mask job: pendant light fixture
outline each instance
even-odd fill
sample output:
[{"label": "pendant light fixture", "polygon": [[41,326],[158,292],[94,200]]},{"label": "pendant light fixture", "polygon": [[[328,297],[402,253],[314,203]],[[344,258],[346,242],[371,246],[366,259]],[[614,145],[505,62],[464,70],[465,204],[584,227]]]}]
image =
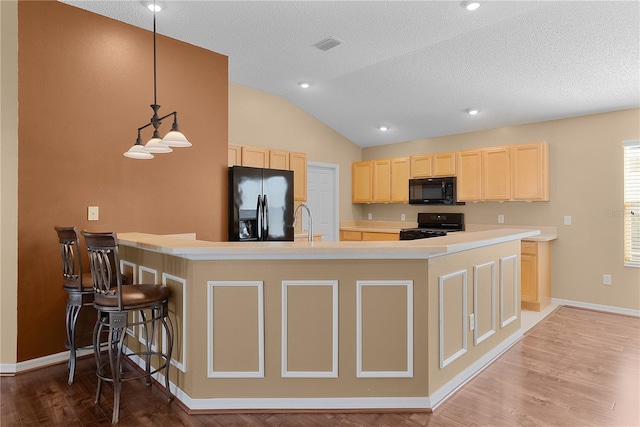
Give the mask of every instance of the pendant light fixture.
[{"label": "pendant light fixture", "polygon": [[[151,153],[167,153],[173,151],[171,147],[189,147],[192,145],[180,131],[177,120],[177,110],[162,117],[158,117],[158,111],[160,107],[157,103],[156,88],[156,73],[157,65],[156,42],[156,13],[154,10],[153,15],[153,42],[154,72],[153,76],[154,82],[154,103],[150,105],[154,113],[149,123],[138,128],[138,134],[136,142],[128,151],[124,153],[124,156],[135,159],[151,159],[155,156]],[[164,119],[173,116],[173,124],[171,130],[162,140],[159,135],[158,129]],[[141,131],[149,126],[153,126],[154,130],[152,138],[143,146],[141,136]]]}]

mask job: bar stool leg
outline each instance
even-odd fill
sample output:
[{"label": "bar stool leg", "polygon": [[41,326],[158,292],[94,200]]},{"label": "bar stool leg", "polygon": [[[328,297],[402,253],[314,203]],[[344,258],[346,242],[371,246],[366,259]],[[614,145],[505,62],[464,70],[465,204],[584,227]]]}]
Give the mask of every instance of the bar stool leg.
[{"label": "bar stool leg", "polygon": [[[67,336],[67,342],[69,350],[69,360],[68,367],[69,371],[68,384],[71,385],[74,380],[77,353],[75,335],[75,330],[77,321],[82,305],[81,295],[74,295],[70,294],[67,302],[65,323]],[[78,296],[80,299],[78,302]]]},{"label": "bar stool leg", "polygon": [[93,342],[94,356],[96,363],[96,369],[98,382],[96,395],[94,403],[97,404],[99,401],[101,393],[103,372],[102,373],[101,352],[100,338],[104,324],[104,318],[102,314],[98,312],[98,318],[94,327],[93,338]]},{"label": "bar stool leg", "polygon": [[169,378],[169,368],[171,364],[171,360],[173,345],[173,335],[174,331],[172,322],[168,312],[168,305],[164,304],[161,309],[162,313],[160,317],[160,321],[166,332],[165,337],[167,343],[166,364],[164,371],[165,383],[166,390],[167,394],[167,401],[169,402],[172,400],[173,396],[170,389]]}]

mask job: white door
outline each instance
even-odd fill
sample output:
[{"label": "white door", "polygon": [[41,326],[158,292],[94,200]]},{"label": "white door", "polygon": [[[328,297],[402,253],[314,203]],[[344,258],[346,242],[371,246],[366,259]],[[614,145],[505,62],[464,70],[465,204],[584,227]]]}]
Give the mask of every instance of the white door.
[{"label": "white door", "polygon": [[[314,233],[322,233],[322,241],[335,241],[339,240],[339,217],[338,194],[338,165],[325,163],[313,162],[308,162],[307,167],[307,204],[312,213],[313,219],[313,229]],[[303,223],[303,230],[308,230],[307,219]]]}]

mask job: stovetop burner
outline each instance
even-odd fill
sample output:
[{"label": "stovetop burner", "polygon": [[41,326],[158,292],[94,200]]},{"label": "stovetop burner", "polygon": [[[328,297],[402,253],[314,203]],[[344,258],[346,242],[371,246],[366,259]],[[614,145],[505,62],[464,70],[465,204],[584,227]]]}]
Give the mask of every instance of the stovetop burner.
[{"label": "stovetop burner", "polygon": [[400,240],[411,240],[435,237],[446,236],[447,232],[464,231],[464,214],[460,213],[418,213],[418,228],[401,229],[400,234]]}]

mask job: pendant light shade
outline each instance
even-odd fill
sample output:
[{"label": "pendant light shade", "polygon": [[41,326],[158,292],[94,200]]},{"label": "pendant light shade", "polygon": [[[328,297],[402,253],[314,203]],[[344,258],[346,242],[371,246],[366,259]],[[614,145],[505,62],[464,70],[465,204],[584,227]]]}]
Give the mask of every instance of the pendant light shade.
[{"label": "pendant light shade", "polygon": [[168,153],[173,151],[169,145],[162,143],[161,139],[157,137],[154,137],[145,144],[145,148],[148,152],[153,153]]},{"label": "pendant light shade", "polygon": [[160,141],[161,145],[169,147],[188,147],[192,146],[192,145],[181,132],[172,130]]},{"label": "pendant light shade", "polygon": [[140,144],[135,144],[126,152],[124,154],[125,157],[136,159],[150,159],[154,158],[153,154],[146,150],[144,146]]}]

